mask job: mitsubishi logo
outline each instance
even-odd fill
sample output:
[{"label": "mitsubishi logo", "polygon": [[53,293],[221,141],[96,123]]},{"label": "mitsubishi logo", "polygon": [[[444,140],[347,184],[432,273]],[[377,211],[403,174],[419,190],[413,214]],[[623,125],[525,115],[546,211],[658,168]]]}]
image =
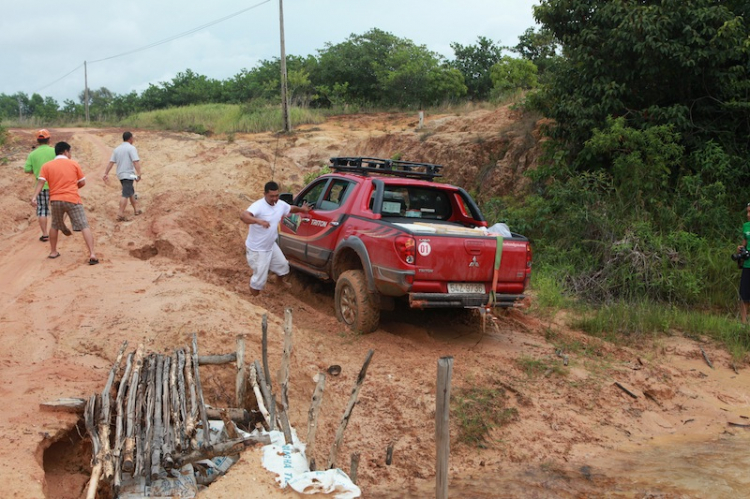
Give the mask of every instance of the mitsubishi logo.
[{"label": "mitsubishi logo", "polygon": [[469,262],[469,267],[479,267],[479,264],[475,255],[470,263]]}]

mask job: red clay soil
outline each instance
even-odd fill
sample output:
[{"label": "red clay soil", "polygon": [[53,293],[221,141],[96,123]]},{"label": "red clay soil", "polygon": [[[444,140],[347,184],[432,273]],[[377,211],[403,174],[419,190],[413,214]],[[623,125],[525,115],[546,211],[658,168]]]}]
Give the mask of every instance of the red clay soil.
[{"label": "red clay soil", "polygon": [[[339,467],[348,472],[350,454],[361,452],[358,476],[364,497],[428,497],[435,493],[435,400],[437,359],[453,355],[453,398],[474,386],[497,390],[517,415],[513,421],[492,430],[480,448],[462,442],[460,421],[452,418],[450,476],[457,497],[513,497],[481,484],[495,475],[553,471],[564,482],[569,470],[607,462],[615,449],[639,446],[655,438],[712,439],[729,431],[726,423],[750,416],[750,377],[744,361],[735,375],[728,353],[707,343],[700,343],[716,368],[708,368],[697,343],[677,335],[650,344],[641,351],[615,346],[571,330],[566,316],[535,308],[532,289],[529,310],[499,311],[484,323],[477,313],[459,311],[414,311],[401,307],[383,314],[381,328],[365,337],[349,332],[334,318],[332,286],[295,274],[291,290],[272,280],[259,298],[250,296],[243,242],[247,231],[238,214],[262,194],[262,185],[272,177],[292,192],[301,187],[304,177],[336,155],[367,155],[446,164],[447,179],[483,195],[517,192],[523,187],[522,171],[535,162],[534,123],[520,123],[508,108],[427,117],[425,129],[416,130],[416,116],[388,114],[332,118],[322,125],[300,127],[291,135],[251,134],[209,138],[187,133],[134,130],[144,175],[136,187],[145,213],[122,223],[115,220],[120,186],[102,183],[101,176],[122,129],[52,129],[52,141],[67,140],[88,178],[81,192],[101,263],[90,267],[81,235],[60,238],[60,258],[48,260],[49,246],[42,242],[30,198],[35,180],[22,169],[33,142],[33,130],[10,130],[10,144],[3,149],[0,208],[0,328],[0,478],[3,498],[81,497],[90,468],[84,456],[63,457],[84,447],[70,441],[78,416],[40,410],[40,403],[62,397],[87,397],[101,389],[122,342],[163,353],[188,344],[195,331],[202,355],[232,352],[237,334],[246,336],[248,359],[261,358],[261,315],[268,314],[271,364],[277,371],[282,355],[284,309],[291,308],[295,322],[290,387],[290,421],[304,441],[315,375],[338,363],[342,374],[327,379],[317,435],[317,461],[325,461],[360,368],[370,348],[375,352],[339,454]],[[210,498],[295,496],[278,489],[271,474],[261,468],[259,449],[249,449],[231,471],[200,496]],[[203,373],[207,402],[218,407],[232,405],[234,381],[231,370],[214,368]],[[585,484],[561,486],[556,497],[587,497]],[[386,448],[394,446],[393,463],[385,465]],[[615,380],[636,393],[634,399],[615,385]],[[530,366],[545,366],[538,375],[528,375]],[[564,347],[568,365],[555,352]]]}]

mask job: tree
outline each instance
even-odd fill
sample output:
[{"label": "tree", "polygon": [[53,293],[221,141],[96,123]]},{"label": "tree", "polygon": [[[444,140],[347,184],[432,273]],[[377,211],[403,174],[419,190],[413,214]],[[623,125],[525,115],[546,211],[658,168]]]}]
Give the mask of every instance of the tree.
[{"label": "tree", "polygon": [[450,62],[450,66],[458,70],[464,76],[464,80],[467,87],[467,96],[474,100],[485,100],[489,98],[493,85],[491,77],[492,67],[502,59],[502,47],[485,37],[479,36],[476,45],[463,46],[457,43],[451,43],[451,47],[454,51],[455,59]]},{"label": "tree", "polygon": [[337,45],[327,44],[323,50],[319,50],[318,64],[310,76],[313,86],[320,90],[321,95],[334,95],[343,103],[386,105],[417,106],[445,99],[456,98],[465,94],[465,85],[458,79],[459,74],[444,64],[441,56],[407,39],[402,39],[378,29],[373,29],[362,35],[352,35],[345,41]]},{"label": "tree", "polygon": [[543,75],[558,57],[558,44],[554,37],[553,33],[547,28],[541,28],[537,31],[533,27],[527,29],[523,34],[519,36],[519,43],[511,49],[518,54],[524,59],[531,61],[538,68],[538,72]]},{"label": "tree", "polygon": [[745,20],[750,12],[750,5],[740,1],[718,2],[712,0],[614,1],[602,0],[543,0],[534,10],[535,18],[562,43],[565,61],[555,73],[547,93],[550,105],[547,113],[557,121],[556,136],[566,141],[575,152],[590,137],[592,129],[604,127],[606,116],[624,116],[632,127],[672,124],[690,151],[712,137],[733,153],[745,155],[750,127],[750,83],[749,30]]},{"label": "tree", "polygon": [[504,55],[500,62],[494,65],[491,70],[491,78],[493,85],[493,95],[499,96],[519,90],[525,90],[537,87],[537,68],[534,63],[529,60],[525,59],[512,58]]}]

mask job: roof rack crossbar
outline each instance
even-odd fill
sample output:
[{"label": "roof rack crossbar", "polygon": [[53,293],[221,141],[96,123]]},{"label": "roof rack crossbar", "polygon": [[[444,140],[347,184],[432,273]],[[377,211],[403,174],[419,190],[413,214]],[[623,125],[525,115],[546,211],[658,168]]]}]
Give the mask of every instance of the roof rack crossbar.
[{"label": "roof rack crossbar", "polygon": [[443,177],[438,171],[443,167],[440,165],[387,159],[364,157],[334,157],[330,158],[331,166],[334,171],[341,171],[364,175],[371,173],[421,179],[432,180],[437,177]]}]

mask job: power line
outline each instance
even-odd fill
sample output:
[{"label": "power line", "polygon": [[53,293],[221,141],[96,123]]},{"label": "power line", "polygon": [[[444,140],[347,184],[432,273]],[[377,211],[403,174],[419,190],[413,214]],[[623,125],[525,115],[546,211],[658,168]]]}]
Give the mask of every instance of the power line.
[{"label": "power line", "polygon": [[104,61],[127,55],[148,49],[174,40],[183,37],[224,21],[250,10],[260,6],[271,1],[272,0],[267,0],[224,17],[187,31],[150,44],[140,48],[132,50],[108,57],[92,61],[89,61],[90,64]]},{"label": "power line", "polygon": [[42,87],[41,87],[34,91],[34,93],[37,93],[42,90],[56,83],[65,78],[82,67],[83,67],[83,63],[72,70],[68,73],[54,81]]},{"label": "power line", "polygon": [[[146,50],[191,34],[237,16],[271,1],[272,0],[265,0],[254,5],[205,24],[181,33],[139,48],[104,58],[92,61],[88,61],[89,64],[100,62],[120,57],[141,51]],[[82,63],[70,72],[50,83],[36,90],[34,94],[60,81],[79,69],[86,63]]]}]

